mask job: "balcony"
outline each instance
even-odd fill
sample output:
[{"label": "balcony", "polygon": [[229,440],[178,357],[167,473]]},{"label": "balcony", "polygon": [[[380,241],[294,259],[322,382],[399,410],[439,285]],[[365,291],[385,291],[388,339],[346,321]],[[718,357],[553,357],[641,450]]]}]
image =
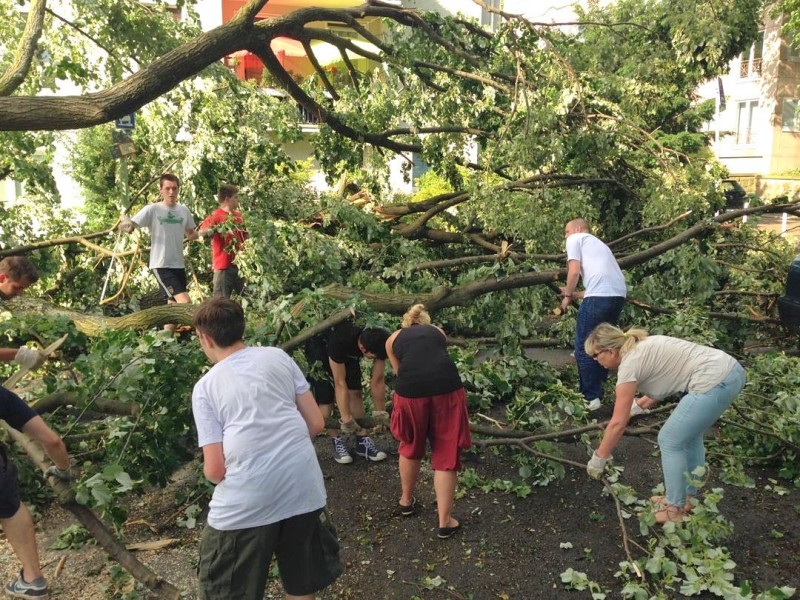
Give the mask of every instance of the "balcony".
[{"label": "balcony", "polygon": [[762,70],[762,58],[754,58],[756,59],[741,60],[739,77],[741,78],[760,77]]}]

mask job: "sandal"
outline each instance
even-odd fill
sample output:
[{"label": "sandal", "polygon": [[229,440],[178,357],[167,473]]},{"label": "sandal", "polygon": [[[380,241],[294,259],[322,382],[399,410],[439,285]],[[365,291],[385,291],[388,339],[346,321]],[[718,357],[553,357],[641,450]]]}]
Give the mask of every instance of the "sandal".
[{"label": "sandal", "polygon": [[[655,495],[650,498],[650,502],[655,505],[657,509],[660,509],[670,505],[669,504],[666,499],[666,496],[660,495]],[[683,508],[684,513],[689,513],[693,511],[694,505],[691,503],[690,498],[694,498],[696,496],[687,496],[687,500]]]},{"label": "sandal", "polygon": [[670,505],[665,505],[654,512],[657,523],[676,522],[682,522],[687,513],[682,507]]}]

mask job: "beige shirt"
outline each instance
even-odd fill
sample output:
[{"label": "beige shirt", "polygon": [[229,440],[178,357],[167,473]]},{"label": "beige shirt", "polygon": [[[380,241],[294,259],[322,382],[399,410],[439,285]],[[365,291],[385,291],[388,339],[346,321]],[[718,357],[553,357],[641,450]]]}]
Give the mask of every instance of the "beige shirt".
[{"label": "beige shirt", "polygon": [[723,381],[738,361],[723,351],[668,336],[653,335],[640,342],[622,358],[617,377],[617,385],[630,382],[636,382],[638,392],[659,400],[672,394],[688,392],[705,393]]}]

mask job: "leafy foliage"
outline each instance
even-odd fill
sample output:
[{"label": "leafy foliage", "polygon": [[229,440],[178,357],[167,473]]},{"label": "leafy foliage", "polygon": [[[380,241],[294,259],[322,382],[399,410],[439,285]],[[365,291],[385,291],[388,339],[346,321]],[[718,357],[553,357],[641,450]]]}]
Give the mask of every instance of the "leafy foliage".
[{"label": "leafy foliage", "polygon": [[[369,309],[368,294],[418,294],[563,267],[563,223],[580,214],[594,223],[596,234],[609,240],[692,213],[668,227],[631,237],[613,246],[618,257],[648,248],[711,216],[724,202],[718,186],[724,169],[710,159],[701,125],[710,116],[710,105],[695,103],[694,89],[756,38],[760,1],[626,0],[584,11],[577,31],[567,32],[512,19],[494,35],[480,34],[461,20],[424,13],[427,29],[385,25],[392,50],[382,68],[361,75],[358,88],[336,79],[338,97],[323,88],[317,75],[302,82],[305,92],[356,133],[346,136],[328,122],[313,132],[301,125],[296,104],[286,94],[236,79],[221,65],[214,65],[139,110],[132,138],[138,152],[123,166],[109,155],[115,134],[108,124],[63,137],[49,132],[1,133],[0,179],[12,177],[26,186],[23,203],[0,206],[0,249],[111,227],[130,201],[132,212],[156,198],[156,177],[173,170],[182,180],[181,198],[199,221],[216,207],[215,193],[221,183],[238,184],[250,237],[237,261],[249,285],[244,298],[251,343],[280,343],[347,305],[359,310],[359,318],[394,329],[397,320]],[[189,410],[191,387],[206,367],[200,349],[154,332],[108,332],[89,341],[61,320],[13,318],[3,322],[9,344],[71,332],[62,363],[49,364],[37,393],[72,392],[79,400],[49,416],[83,466],[77,499],[105,512],[116,524],[124,520],[126,498],[149,485],[164,485],[173,469],[193,456],[194,438]],[[751,223],[711,234],[664,253],[626,273],[632,296],[654,310],[626,307],[622,322],[718,347],[740,356],[751,340],[786,345],[785,333],[767,322],[714,315],[770,317],[793,249],[786,241],[756,230]],[[511,426],[533,432],[560,431],[587,418],[571,367],[558,371],[524,357],[519,339],[540,337],[570,345],[575,317],[548,318],[556,301],[550,289],[539,287],[481,295],[466,305],[440,311],[434,318],[450,335],[494,337],[497,353],[486,359],[475,346],[453,350],[473,412],[501,408]],[[35,94],[67,81],[83,90],[116,83],[198,33],[192,2],[178,2],[190,19],[177,23],[165,4],[131,5],[105,0],[75,0],[71,21],[48,15],[44,37],[20,94]],[[797,361],[780,352],[748,359],[749,386],[723,423],[709,458],[731,483],[748,484],[744,466],[771,464],[786,480],[798,483]],[[653,543],[643,564],[655,582],[642,586],[624,563],[618,575],[626,597],[659,597],[704,591],[748,597],[747,583],[732,584],[729,553],[717,545],[729,528],[715,508],[721,494],[712,489],[692,517],[690,527],[656,536],[651,514],[639,521]],[[152,284],[134,237],[94,240],[117,253],[115,261],[73,244],[38,250],[30,255],[44,275],[32,292],[89,312],[124,313],[136,308]],[[465,485],[522,496],[565,475],[562,464],[504,450],[520,479],[489,480],[473,469],[464,474]],[[402,159],[409,179],[411,158],[365,144],[362,132],[390,132],[391,142],[416,148],[414,157],[431,167],[412,196],[392,192],[389,163]],[[81,216],[61,210],[52,170],[57,138],[68,144],[68,168],[85,202]],[[208,293],[208,246],[192,244],[186,254],[198,277],[197,298]],[[128,265],[133,273],[116,305],[97,305],[107,271],[116,287]],[[182,523],[189,528],[210,489],[201,482],[184,500]],[[1,39],[14,39],[22,26],[19,13],[7,3],[0,7]],[[609,592],[571,569],[562,576],[566,584],[601,597]],[[488,258],[505,241],[514,253],[489,262],[434,266],[462,258]],[[325,293],[331,283],[359,290],[356,300],[340,301]],[[453,193],[464,197],[438,210],[418,209]],[[535,450],[557,457],[556,445],[538,441]],[[310,178],[336,187],[322,193],[309,188]],[[431,231],[460,241],[443,243]],[[44,487],[24,486],[43,497]]]}]

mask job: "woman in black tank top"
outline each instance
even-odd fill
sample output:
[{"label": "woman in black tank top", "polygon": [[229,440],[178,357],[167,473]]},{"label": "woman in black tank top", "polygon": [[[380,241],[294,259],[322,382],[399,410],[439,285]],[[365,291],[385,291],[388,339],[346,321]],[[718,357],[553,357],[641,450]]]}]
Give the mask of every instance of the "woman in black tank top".
[{"label": "woman in black tank top", "polygon": [[399,466],[402,492],[399,504],[401,514],[408,516],[415,514],[416,504],[414,492],[427,442],[431,445],[435,492],[439,517],[438,537],[444,539],[453,535],[462,525],[452,515],[457,475],[460,466],[460,450],[471,447],[466,395],[455,364],[447,352],[446,336],[441,329],[430,324],[430,317],[422,304],[416,304],[405,314],[401,329],[392,334],[386,342],[387,354],[397,376],[397,381],[394,395],[391,431],[399,443]]}]

